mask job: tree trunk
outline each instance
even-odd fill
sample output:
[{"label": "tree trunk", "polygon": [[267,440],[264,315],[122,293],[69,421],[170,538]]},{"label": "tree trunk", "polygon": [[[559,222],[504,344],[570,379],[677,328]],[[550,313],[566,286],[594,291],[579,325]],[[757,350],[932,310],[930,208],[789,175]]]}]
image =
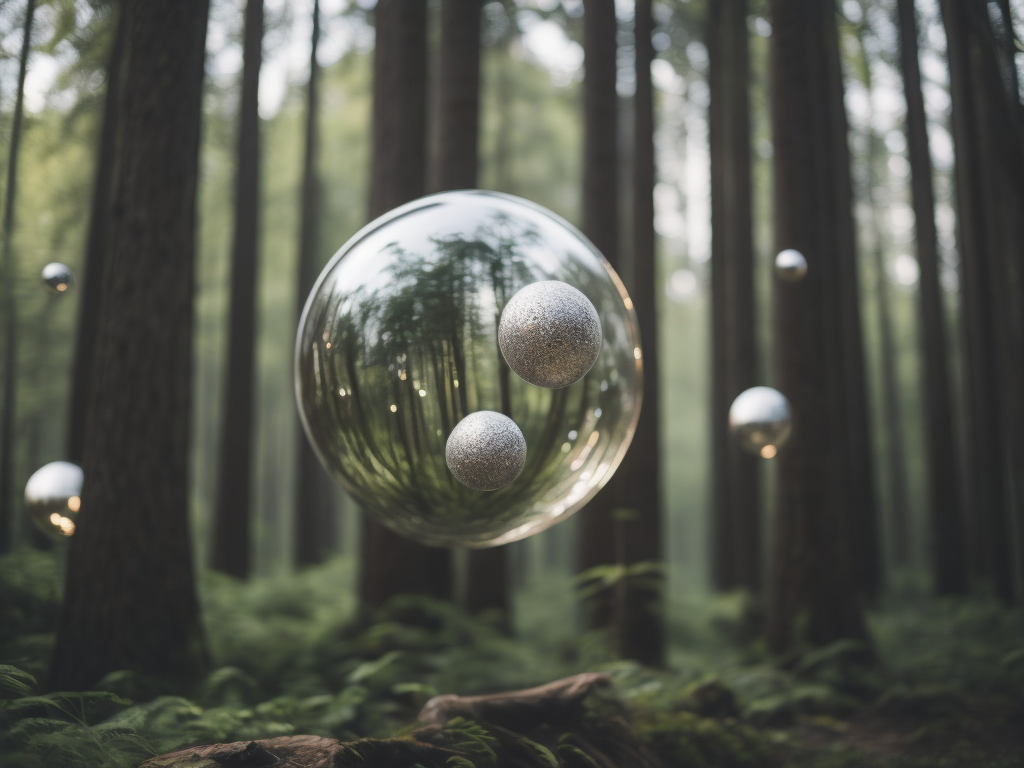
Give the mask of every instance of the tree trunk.
[{"label": "tree trunk", "polygon": [[[478,170],[481,0],[441,0],[441,42],[439,51],[438,106],[435,117],[437,144],[431,176],[431,188],[435,191],[477,188]],[[466,609],[472,613],[488,610],[500,612],[503,622],[507,627],[511,613],[510,586],[508,582],[507,547],[467,551],[463,594]]]},{"label": "tree trunk", "polygon": [[12,238],[15,225],[15,209],[17,197],[17,175],[23,120],[24,86],[27,70],[36,0],[28,0],[23,30],[23,37],[19,63],[18,82],[8,158],[6,191],[0,245],[6,318],[3,413],[0,419],[0,555],[11,549],[14,518],[13,479],[14,466],[13,457],[15,419],[16,415],[18,318],[15,287],[17,272],[12,246]]},{"label": "tree trunk", "polygon": [[[883,249],[879,232],[873,251],[876,280],[876,300],[878,304],[882,383],[882,401],[885,426],[885,460],[888,470],[888,499],[890,507],[893,562],[897,567],[906,568],[911,562],[911,529],[903,434],[904,426],[900,404],[900,387],[896,368],[897,352],[895,345],[888,282],[886,278]],[[876,204],[872,203],[872,215],[876,229],[880,226],[881,216]],[[868,140],[877,145],[881,140],[873,134]]]},{"label": "tree trunk", "polygon": [[[1001,300],[1004,275],[1000,275],[998,229],[994,223],[1006,205],[1010,215],[1019,218],[1019,209],[1003,196],[999,175],[1009,167],[1021,171],[1011,142],[1004,145],[992,112],[990,74],[980,70],[986,53],[979,37],[980,28],[988,23],[986,14],[959,0],[941,0],[940,6],[947,37],[953,129],[956,152],[957,222],[962,265],[962,307],[967,414],[968,496],[973,514],[967,519],[974,523],[969,533],[973,571],[993,586],[997,595],[1008,603],[1013,597],[1009,531],[1004,421],[1010,421],[1010,432],[1017,426],[1012,418],[1020,392],[1001,392],[999,352],[1005,339],[1003,323],[1010,307]],[[1001,395],[1009,395],[1009,402],[1001,403]],[[1003,90],[996,73],[994,85]]]},{"label": "tree trunk", "polygon": [[[836,81],[829,58],[839,52],[826,39],[836,31],[833,6],[813,0],[772,0],[771,52],[777,249],[795,248],[806,256],[810,268],[806,277],[795,284],[774,280],[775,369],[778,388],[791,400],[795,434],[776,459],[778,483],[767,631],[769,646],[778,653],[787,650],[802,639],[819,645],[841,638],[865,638],[866,632],[843,540],[843,511],[836,492],[843,478],[834,471],[848,455],[848,445],[835,437],[835,404],[844,394],[844,364],[840,353],[845,338],[838,314],[841,245],[843,192],[836,145],[845,138],[845,124],[834,108]],[[803,625],[804,637],[796,637],[798,617]]]},{"label": "tree trunk", "polygon": [[57,690],[85,690],[110,671],[125,669],[178,682],[193,679],[203,665],[204,655],[188,528],[188,455],[191,409],[195,210],[208,0],[130,0],[125,3],[128,31],[115,167],[110,246],[104,280],[85,442],[83,504],[76,533],[71,542],[50,685]]},{"label": "tree trunk", "polygon": [[[370,215],[372,219],[425,192],[426,128],[427,0],[379,0],[375,10],[376,38],[374,61],[373,146]],[[371,519],[363,518],[359,589],[360,600],[364,608],[377,607],[395,594],[414,593],[446,598],[451,596],[451,558],[448,550],[427,547],[402,537]]]},{"label": "tree trunk", "polygon": [[[895,344],[889,287],[886,275],[882,233],[883,227],[882,217],[875,191],[880,185],[878,170],[885,153],[880,137],[869,127],[866,138],[868,142],[865,195],[870,209],[873,234],[872,248],[880,342],[880,363],[882,383],[881,397],[884,426],[884,460],[887,470],[887,488],[893,561],[897,567],[903,568],[911,563],[911,526],[903,434],[904,426],[900,401],[900,387],[896,363],[898,356]],[[864,44],[864,24],[857,27],[856,37],[860,54],[865,63],[862,72],[863,83],[870,97],[873,87],[871,72]]]},{"label": "tree trunk", "polygon": [[877,504],[867,402],[856,239],[853,217],[853,194],[841,58],[835,12],[824,20],[821,32],[825,52],[827,105],[832,158],[831,170],[819,167],[823,183],[835,195],[826,199],[834,208],[833,219],[836,275],[831,287],[833,319],[839,330],[832,343],[826,345],[826,350],[838,359],[835,369],[839,377],[838,387],[829,402],[835,435],[846,436],[845,454],[833,453],[834,502],[841,511],[843,529],[848,542],[850,568],[856,588],[868,598],[876,597],[882,584],[882,565]]},{"label": "tree trunk", "polygon": [[897,0],[900,40],[900,63],[907,106],[906,126],[919,270],[921,344],[924,367],[924,395],[928,493],[932,554],[931,564],[935,591],[940,595],[963,594],[967,589],[967,566],[960,492],[960,471],[956,454],[944,313],[939,278],[939,262],[935,221],[931,163],[918,57],[918,34],[913,0]]},{"label": "tree trunk", "polygon": [[[637,0],[635,7],[635,69],[636,75],[633,176],[633,273],[631,289],[643,346],[643,406],[634,436],[632,448],[620,470],[624,504],[636,512],[623,524],[623,539],[620,543],[624,564],[662,563],[661,539],[660,424],[658,375],[654,208],[655,165],[653,92],[650,71],[654,53],[652,42],[653,22],[650,0]],[[619,655],[656,666],[664,664],[664,635],[662,602],[663,576],[651,574],[642,586],[632,581],[625,582],[618,641]]]},{"label": "tree trunk", "polygon": [[436,121],[437,150],[431,176],[431,188],[435,191],[470,189],[477,187],[478,159],[480,65],[480,28],[481,0],[441,0],[441,37],[438,62],[439,70]]},{"label": "tree trunk", "polygon": [[[317,166],[319,154],[319,114],[321,72],[317,59],[320,30],[319,0],[314,0],[305,132],[305,144],[301,193],[297,307],[297,319],[301,313],[318,276],[319,226],[321,211],[321,189]],[[294,524],[294,557],[296,565],[303,566],[321,563],[328,557],[335,543],[337,534],[331,499],[330,479],[317,458],[301,424],[297,423],[297,455]]]},{"label": "tree trunk", "polygon": [[[618,98],[616,89],[617,25],[613,0],[584,0],[584,54],[585,58],[584,101],[584,147],[582,209],[583,232],[616,269],[622,268],[618,256],[618,174],[617,145]],[[620,501],[620,477],[616,477],[601,490],[581,512],[580,570],[619,562],[620,555],[616,545],[616,531],[620,528],[613,514]],[[587,619],[590,626],[615,629],[616,608],[612,595],[605,593],[594,598],[589,606]]]},{"label": "tree trunk", "polygon": [[258,94],[264,22],[264,0],[246,0],[243,45],[243,64],[237,158],[229,324],[228,363],[211,552],[211,568],[244,579],[250,572],[250,541],[252,466],[255,325],[256,321],[256,284],[260,206],[260,175]]},{"label": "tree trunk", "polygon": [[757,593],[761,588],[760,517],[758,459],[743,453],[731,438],[728,429],[728,411],[736,395],[757,383],[757,352],[755,338],[753,269],[747,8],[746,0],[715,0],[709,4],[709,33],[710,85],[709,132],[711,163],[712,247],[712,472],[713,478],[712,547],[712,583],[719,591],[742,587]]},{"label": "tree trunk", "polygon": [[116,16],[114,37],[107,68],[107,86],[94,181],[84,262],[84,274],[79,275],[80,292],[77,331],[72,370],[71,394],[68,413],[67,460],[80,464],[84,457],[83,452],[86,415],[88,411],[89,385],[92,380],[99,309],[102,299],[103,272],[108,248],[111,192],[118,114],[118,109],[126,26],[124,13],[119,2],[111,3],[111,10]]}]

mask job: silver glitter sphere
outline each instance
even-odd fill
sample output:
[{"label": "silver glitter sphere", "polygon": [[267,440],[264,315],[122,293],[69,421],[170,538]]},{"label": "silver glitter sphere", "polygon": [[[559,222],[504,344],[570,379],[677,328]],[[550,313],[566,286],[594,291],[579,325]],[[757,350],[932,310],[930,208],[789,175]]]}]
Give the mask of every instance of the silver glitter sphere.
[{"label": "silver glitter sphere", "polygon": [[[643,356],[632,301],[613,268],[578,230],[556,214],[521,198],[482,190],[438,193],[404,204],[367,225],[343,246],[324,269],[307,300],[297,334],[294,371],[297,403],[304,429],[321,462],[370,516],[402,535],[433,546],[481,548],[514,542],[543,530],[576,513],[610,480],[626,453],[638,420],[642,390]],[[600,346],[596,361],[580,381],[559,390],[533,386],[512,372],[498,344],[502,312],[521,289],[548,281],[570,285],[586,297],[599,319]],[[505,414],[519,429],[529,450],[517,480],[493,492],[480,492],[458,481],[446,461],[449,439],[462,420],[483,410]]]},{"label": "silver glitter sphere", "polygon": [[510,368],[525,381],[540,387],[555,389],[566,387],[582,378],[590,370],[601,351],[602,333],[600,319],[593,305],[583,293],[566,283],[558,281],[541,281],[527,286],[516,293],[506,305],[502,313],[498,333],[498,341],[503,355]]},{"label": "silver glitter sphere", "polygon": [[808,265],[806,259],[802,253],[794,249],[786,249],[779,252],[775,259],[775,271],[777,276],[782,280],[786,282],[798,282],[806,276],[808,269]]},{"label": "silver glitter sphere", "polygon": [[25,506],[31,518],[38,528],[51,537],[57,539],[73,535],[80,506],[83,481],[83,473],[80,467],[72,463],[61,461],[56,461],[45,465],[36,471],[29,479],[25,488]]},{"label": "silver glitter sphere", "polygon": [[526,442],[518,426],[510,419],[502,414],[492,411],[478,411],[467,416],[453,429],[447,441],[445,452],[446,463],[454,476],[464,485],[477,491],[493,491],[509,485],[521,472],[525,464],[527,449]]},{"label": "silver glitter sphere", "polygon": [[767,458],[773,458],[779,449],[789,438],[791,431],[791,408],[788,399],[781,393],[773,388],[758,386],[746,390],[736,397],[729,410],[729,428],[743,451]]},{"label": "silver glitter sphere", "polygon": [[47,264],[43,269],[41,276],[47,291],[53,295],[62,295],[68,291],[74,284],[74,276],[70,268],[61,263],[55,262]]}]

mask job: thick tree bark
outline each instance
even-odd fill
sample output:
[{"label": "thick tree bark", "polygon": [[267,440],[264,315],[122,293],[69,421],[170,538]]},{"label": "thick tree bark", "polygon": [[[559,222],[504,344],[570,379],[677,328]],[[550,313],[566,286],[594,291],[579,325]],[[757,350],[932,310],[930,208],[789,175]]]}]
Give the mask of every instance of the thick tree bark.
[{"label": "thick tree bark", "polygon": [[[480,63],[480,21],[482,4],[480,0],[441,0],[441,42],[439,51],[438,106],[435,117],[437,144],[431,176],[431,187],[433,191],[477,188],[478,162]],[[472,613],[488,610],[500,612],[504,624],[508,625],[511,611],[510,588],[508,577],[507,547],[467,551],[463,598],[466,609]]]},{"label": "thick tree bark", "polygon": [[23,122],[24,92],[36,0],[28,0],[25,15],[15,106],[9,148],[4,210],[0,238],[0,264],[2,268],[6,332],[5,336],[4,391],[3,411],[0,417],[0,555],[11,549],[14,517],[13,480],[14,465],[13,458],[14,432],[17,397],[17,366],[18,318],[15,287],[17,272],[12,246],[17,194],[17,174]]},{"label": "thick tree bark", "polygon": [[109,241],[110,204],[120,88],[126,31],[125,15],[119,2],[113,2],[110,7],[116,16],[114,37],[107,67],[107,89],[104,99],[104,105],[84,261],[84,273],[79,275],[79,305],[76,341],[72,369],[72,381],[68,415],[67,460],[80,464],[83,459],[85,421],[88,410],[89,386],[92,379],[99,311],[102,298],[103,273]]},{"label": "thick tree bark", "polygon": [[431,175],[431,189],[435,191],[476,188],[477,184],[478,165],[480,64],[480,30],[481,0],[441,0],[441,36],[438,60],[439,71],[436,122],[437,149]]},{"label": "thick tree bark", "polygon": [[54,689],[86,690],[105,674],[120,668],[179,682],[193,678],[203,665],[204,655],[188,528],[188,452],[191,409],[195,210],[208,0],[130,0],[125,3],[128,31],[115,169],[110,245],[104,283],[85,445],[83,504],[76,534],[71,540],[65,590],[50,680]]},{"label": "thick tree bark", "polygon": [[835,193],[827,200],[834,208],[833,217],[836,278],[832,286],[832,318],[839,330],[834,344],[826,344],[826,351],[838,359],[833,369],[838,372],[839,378],[835,395],[830,401],[835,435],[845,437],[845,457],[840,451],[833,454],[833,501],[841,511],[849,555],[849,563],[856,588],[869,599],[877,596],[882,584],[882,563],[870,424],[868,415],[858,268],[858,253],[853,215],[853,193],[848,142],[848,125],[844,102],[844,86],[837,26],[833,12],[821,27],[825,55],[831,150],[833,154],[831,171],[819,166],[818,171],[824,174],[823,183]]},{"label": "thick tree bark", "polygon": [[753,265],[747,9],[746,0],[714,0],[709,4],[708,37],[710,72],[709,134],[711,161],[712,247],[712,496],[712,583],[717,590],[743,587],[757,593],[761,586],[759,475],[756,458],[742,453],[728,432],[728,411],[736,395],[757,383],[757,352],[755,339]]},{"label": "thick tree bark", "polygon": [[[772,0],[771,67],[775,173],[775,210],[777,249],[794,248],[804,253],[810,266],[806,278],[793,284],[774,280],[775,369],[778,388],[788,397],[793,407],[794,435],[777,457],[778,483],[767,631],[769,645],[776,653],[789,649],[799,640],[822,644],[840,638],[864,638],[866,633],[842,538],[843,512],[837,492],[844,478],[834,470],[848,455],[848,445],[835,434],[835,402],[844,395],[844,360],[833,347],[843,348],[844,334],[837,307],[842,270],[839,262],[843,247],[837,240],[846,228],[837,220],[843,215],[842,171],[836,167],[838,140],[845,140],[845,122],[836,113],[833,91],[837,86],[830,57],[839,53],[827,40],[836,23],[831,4],[810,0]],[[798,616],[802,618],[804,637],[796,638]]]},{"label": "thick tree bark", "polygon": [[1011,359],[998,359],[1006,346],[1010,305],[1004,300],[1004,290],[1014,287],[1014,277],[1001,271],[1000,215],[1005,213],[1019,220],[1019,210],[1006,195],[1005,174],[1008,168],[1020,173],[1019,150],[998,127],[998,98],[992,100],[992,90],[1003,91],[998,72],[985,71],[984,58],[995,53],[982,46],[982,30],[989,24],[984,9],[959,0],[941,0],[940,5],[947,36],[953,131],[955,145],[958,228],[962,265],[962,304],[965,387],[967,401],[968,491],[972,513],[969,534],[973,571],[992,584],[997,595],[1008,603],[1014,595],[1010,552],[1008,482],[1005,447],[1014,437],[1003,432],[1019,426],[1015,417],[1020,392],[1008,392],[1000,379]]},{"label": "thick tree bark", "polygon": [[[616,270],[622,268],[618,256],[618,162],[617,143],[618,99],[616,88],[617,25],[613,0],[584,0],[584,48],[585,64],[584,95],[584,145],[582,211],[583,231]],[[613,514],[620,501],[620,478],[616,477],[597,494],[581,513],[580,570],[619,562],[621,556],[616,541],[616,533],[621,533],[621,524]],[[614,627],[616,612],[612,595],[603,594],[592,600],[588,610],[588,623],[593,627]]]},{"label": "thick tree bark", "polygon": [[[425,193],[426,123],[427,0],[379,0],[375,10],[376,38],[374,65],[373,145],[370,216],[375,217]],[[449,551],[424,546],[402,537],[373,520],[363,518],[359,594],[363,608],[373,608],[399,593],[415,593],[448,599],[451,595],[451,560]]]},{"label": "thick tree bark", "polygon": [[211,551],[211,568],[244,579],[250,572],[250,535],[251,507],[255,335],[256,331],[256,284],[260,211],[260,176],[258,95],[264,25],[264,0],[246,0],[243,38],[243,66],[238,138],[229,322],[228,361]]},{"label": "thick tree bark", "polygon": [[[620,471],[625,505],[638,513],[624,525],[622,547],[625,563],[662,562],[661,537],[660,422],[658,374],[654,207],[655,174],[653,89],[651,77],[653,20],[650,0],[637,0],[635,7],[635,66],[636,76],[633,173],[633,269],[631,289],[643,346],[643,406],[630,453]],[[663,578],[658,576],[657,586],[627,583],[618,642],[620,655],[652,666],[664,663],[664,636],[662,601]]]},{"label": "thick tree bark", "polygon": [[924,367],[924,393],[928,502],[932,549],[931,565],[935,590],[939,595],[962,594],[967,591],[967,565],[960,491],[960,468],[956,458],[945,322],[939,276],[939,265],[931,163],[918,57],[918,36],[914,0],[897,0],[900,40],[900,63],[907,106],[906,127],[919,271],[921,344]]},{"label": "thick tree bark", "polygon": [[[301,313],[318,276],[317,255],[319,248],[319,226],[321,211],[321,184],[317,168],[319,153],[319,114],[321,69],[316,58],[320,35],[320,17],[319,0],[314,0],[305,131],[305,143],[301,192],[297,295],[297,319]],[[297,423],[297,455],[294,524],[294,559],[297,566],[319,564],[328,557],[336,542],[336,526],[331,501],[330,479],[312,449],[301,423]]]}]

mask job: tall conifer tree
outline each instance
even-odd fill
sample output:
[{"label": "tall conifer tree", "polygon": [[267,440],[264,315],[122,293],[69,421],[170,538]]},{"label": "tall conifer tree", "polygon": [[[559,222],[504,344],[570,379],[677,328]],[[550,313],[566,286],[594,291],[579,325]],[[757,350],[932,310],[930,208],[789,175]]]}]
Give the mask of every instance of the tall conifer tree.
[{"label": "tall conifer tree", "polygon": [[5,314],[4,391],[3,409],[0,415],[0,555],[11,548],[14,516],[13,481],[14,466],[13,453],[17,397],[18,340],[17,281],[17,267],[12,243],[15,221],[18,179],[17,175],[23,125],[24,91],[36,4],[36,0],[28,0],[25,12],[15,105],[8,157],[4,210],[0,234],[0,269],[2,273],[3,302]]},{"label": "tall conifer tree", "polygon": [[757,383],[757,353],[754,328],[754,287],[752,225],[747,0],[712,0],[709,5],[708,38],[710,77],[709,135],[711,162],[712,246],[712,506],[712,582],[717,589],[725,590],[742,587],[757,593],[761,584],[761,549],[758,459],[742,453],[728,431],[728,411],[736,395]]},{"label": "tall conifer tree", "polygon": [[[826,643],[836,639],[865,637],[866,632],[844,541],[843,461],[849,456],[843,422],[835,417],[845,394],[844,329],[840,312],[840,282],[848,277],[841,262],[845,246],[837,241],[853,228],[840,220],[850,216],[848,192],[841,188],[849,170],[837,166],[842,157],[836,146],[846,140],[846,125],[835,106],[842,103],[841,80],[835,76],[839,61],[833,5],[812,0],[771,0],[773,33],[770,41],[775,177],[775,214],[777,249],[795,248],[806,256],[810,268],[805,279],[791,283],[774,280],[774,350],[777,387],[789,398],[793,408],[794,435],[775,460],[778,479],[767,632],[771,649],[785,651],[799,641]],[[796,637],[798,617],[802,617],[804,637]]]},{"label": "tall conifer tree", "polygon": [[[375,8],[376,44],[374,55],[373,114],[373,144],[370,203],[370,217],[374,218],[424,193],[426,189],[426,126],[427,0],[379,0]],[[451,566],[449,550],[424,546],[398,535],[378,522],[363,517],[359,594],[364,609],[379,606],[391,596],[403,593],[415,593],[447,598],[451,596]]]},{"label": "tall conifer tree", "polygon": [[188,456],[191,413],[195,210],[208,0],[126,0],[127,44],[118,123],[110,243],[96,343],[96,356],[86,424],[82,508],[68,556],[65,596],[60,615],[50,683],[57,690],[88,690],[106,673],[124,669],[175,681],[189,681],[202,669],[204,656],[188,526]]},{"label": "tall conifer tree", "polygon": [[242,79],[235,186],[234,233],[230,295],[227,380],[225,391],[211,560],[212,567],[236,577],[247,578],[250,570],[252,447],[254,432],[254,370],[256,319],[256,282],[260,213],[260,157],[258,96],[264,26],[264,0],[247,0],[244,18]]}]

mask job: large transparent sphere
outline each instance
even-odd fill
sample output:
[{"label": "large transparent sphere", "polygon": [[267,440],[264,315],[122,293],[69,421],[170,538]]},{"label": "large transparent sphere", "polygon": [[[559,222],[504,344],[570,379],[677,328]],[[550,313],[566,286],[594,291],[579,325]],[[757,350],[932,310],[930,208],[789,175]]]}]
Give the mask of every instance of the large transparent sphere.
[{"label": "large transparent sphere", "polygon": [[45,465],[32,474],[25,487],[25,503],[27,511],[36,526],[48,536],[58,539],[74,535],[77,518],[81,504],[81,497],[83,482],[83,473],[80,467],[72,463],[63,461],[56,461]]},{"label": "large transparent sphere", "polygon": [[[484,547],[515,541],[542,530],[575,512],[607,482],[625,454],[639,414],[642,370],[638,331],[631,301],[613,269],[577,230],[555,214],[522,199],[491,192],[463,191],[429,196],[405,205],[372,222],[341,248],[324,270],[306,304],[296,340],[295,379],[299,411],[308,436],[325,467],[361,502],[366,511],[399,533],[432,545]],[[604,335],[600,355],[586,376],[566,388],[549,390],[528,384],[510,371],[498,347],[498,326],[504,304],[524,286],[543,280],[561,280],[582,292],[596,308]],[[458,482],[445,463],[447,436],[465,416],[484,409],[508,415],[521,429],[527,445],[526,466],[512,483],[497,491],[475,491]]]}]

